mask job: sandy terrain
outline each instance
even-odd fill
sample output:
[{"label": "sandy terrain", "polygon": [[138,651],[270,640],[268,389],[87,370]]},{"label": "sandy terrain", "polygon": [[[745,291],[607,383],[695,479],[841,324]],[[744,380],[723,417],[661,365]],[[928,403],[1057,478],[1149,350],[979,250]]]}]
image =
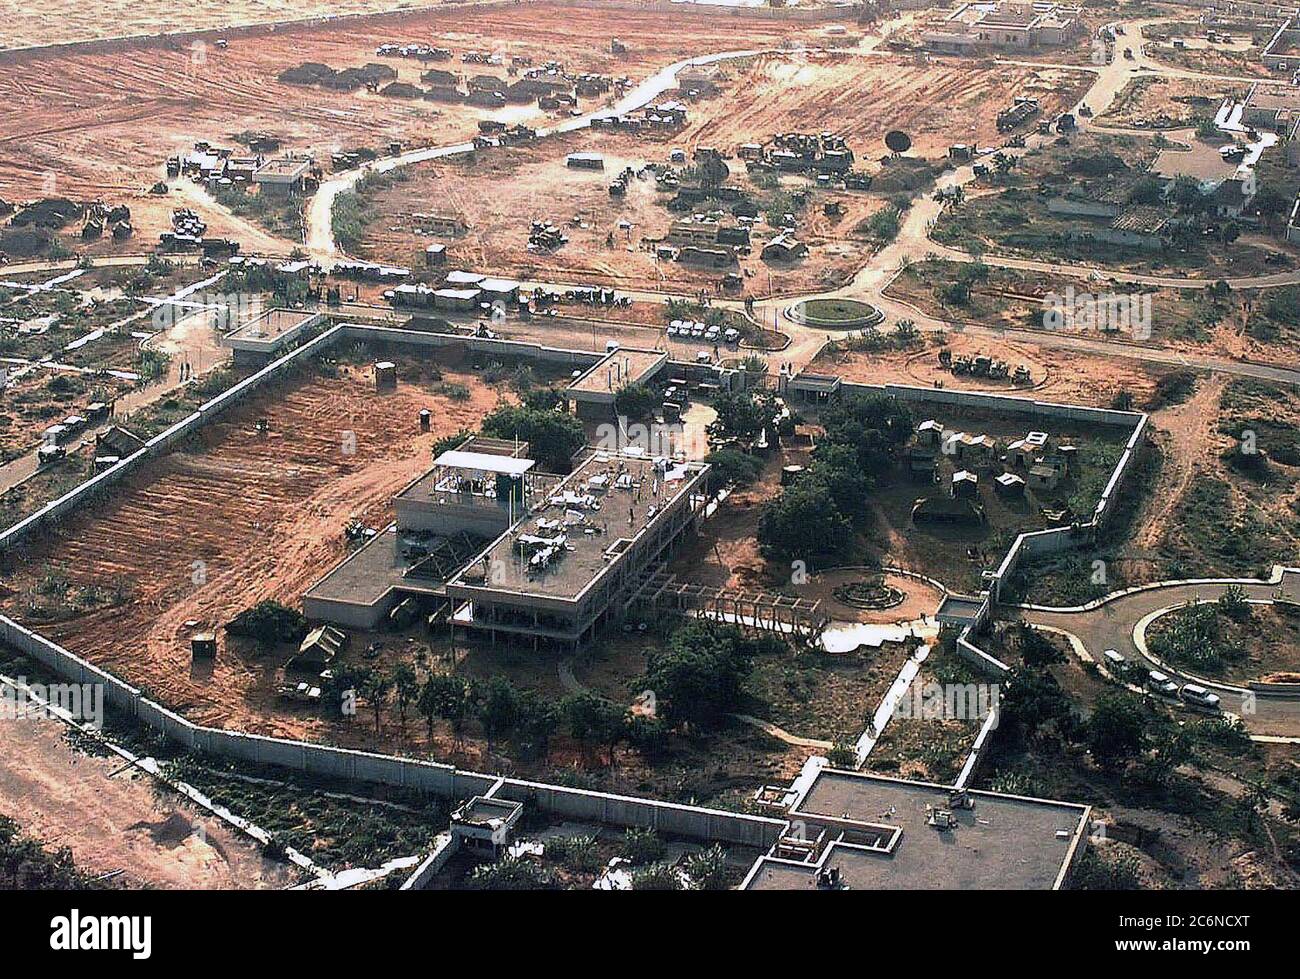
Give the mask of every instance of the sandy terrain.
[{"label": "sandy terrain", "polygon": [[[240,132],[264,130],[282,138],[286,149],[328,150],[356,146],[380,146],[391,138],[418,145],[466,138],[491,110],[283,84],[275,78],[283,69],[316,60],[340,69],[373,61],[378,44],[420,40],[449,47],[457,57],[448,67],[465,72],[458,55],[470,49],[564,61],[568,68],[642,77],[687,55],[776,45],[801,30],[778,22],[706,15],[582,11],[587,30],[580,35],[564,30],[574,13],[560,5],[536,4],[504,11],[436,11],[398,23],[368,20],[348,25],[287,28],[272,35],[233,39],[228,49],[193,48],[189,41],[165,39],[116,51],[42,54],[0,66],[0,178],[13,196],[48,192],[46,173],[54,174],[59,192],[77,195],[116,194],[146,186],[159,176],[163,160],[201,138],[224,143]],[[591,40],[618,35],[630,47],[627,57],[615,57]],[[390,57],[400,80],[417,82],[420,66],[416,61]],[[517,106],[503,111],[521,115]]]},{"label": "sandy terrain", "polygon": [[1196,120],[1213,116],[1225,99],[1245,97],[1247,85],[1203,79],[1144,76],[1130,81],[1100,121],[1105,126],[1169,128],[1176,126],[1194,124]]},{"label": "sandy terrain", "polygon": [[[118,50],[34,53],[0,64],[0,183],[7,199],[57,195],[127,204],[136,218],[137,237],[115,246],[110,240],[75,249],[93,252],[136,251],[166,228],[172,206],[194,206],[210,220],[209,234],[238,237],[247,251],[277,253],[288,247],[246,222],[221,215],[196,193],[150,199],[146,190],[162,177],[165,158],[188,151],[197,139],[230,146],[241,132],[266,132],[281,138],[283,150],[310,151],[327,164],[329,152],[362,147],[381,148],[394,139],[408,146],[445,145],[470,138],[479,119],[495,117],[542,126],[549,117],[533,104],[499,110],[279,83],[279,72],[310,60],[344,69],[383,59],[398,71],[399,81],[417,83],[422,66],[415,60],[376,57],[375,50],[382,43],[421,41],[451,48],[456,59],[447,66],[457,72],[474,71],[459,59],[469,49],[563,62],[569,69],[642,78],[687,56],[731,50],[760,50],[814,35],[814,27],[707,13],[664,14],[582,10],[586,32],[569,31],[574,10],[555,4],[532,4],[507,10],[433,10],[402,19],[369,18],[343,25],[300,26],[231,39],[228,48],[178,37],[141,41]],[[629,47],[626,55],[612,56],[606,39],[617,35]],[[585,98],[580,108],[587,112],[603,103]]]},{"label": "sandy terrain", "polygon": [[[726,271],[739,272],[752,281],[747,292],[794,292],[845,281],[869,259],[873,247],[852,229],[885,204],[878,196],[857,192],[815,193],[800,218],[799,237],[813,249],[809,258],[789,263],[766,263],[759,257],[762,243],[776,233],[762,221],[753,228],[753,252],[725,270],[657,260],[643,239],[663,239],[678,215],[665,207],[673,194],[657,190],[653,178],[633,180],[625,197],[610,197],[608,183],[627,165],[639,170],[646,162],[666,163],[670,147],[684,145],[680,138],[658,140],[585,132],[480,154],[474,162],[428,162],[411,167],[409,177],[369,196],[376,208],[359,255],[367,258],[418,265],[429,238],[416,234],[411,215],[427,209],[430,199],[461,215],[470,227],[466,234],[448,241],[448,266],[557,282],[600,281],[631,288],[650,288],[691,293],[705,287],[711,291]],[[548,220],[562,227],[570,241],[551,254],[534,253],[527,248],[530,220]],[[728,184],[746,188],[760,204],[772,194],[754,187],[741,163],[731,160]],[[572,152],[595,152],[604,156],[604,171],[567,168],[565,158]],[[821,204],[833,200],[843,203],[846,213],[834,219],[824,215]],[[805,185],[801,177],[782,181],[787,190]]]},{"label": "sandy terrain", "polygon": [[52,3],[34,4],[13,0],[0,0],[0,15],[6,24],[4,46],[11,48],[64,43],[120,36],[147,35],[297,19],[326,15],[336,16],[413,7],[414,3],[391,0],[196,0],[182,5],[131,0],[106,0],[90,5],[58,0]]},{"label": "sandy terrain", "polygon": [[911,134],[916,156],[943,156],[952,143],[987,145],[1000,142],[995,116],[1017,96],[1039,97],[1046,116],[1076,102],[1093,77],[1085,72],[1002,65],[968,59],[934,59],[921,66],[897,56],[885,57],[844,53],[814,53],[764,56],[735,72],[727,95],[698,106],[702,121],[690,125],[686,133],[688,144],[714,145],[730,152],[741,143],[770,138],[773,133],[794,130],[813,133],[828,130],[845,136],[863,164],[887,153],[882,141],[886,132],[899,128]]},{"label": "sandy terrain", "polygon": [[50,848],[69,847],[79,870],[91,875],[114,874],[113,885],[132,888],[237,889],[280,888],[294,884],[294,873],[284,864],[265,861],[254,845],[208,814],[199,815],[173,795],[159,797],[152,779],[121,770],[123,763],[117,756],[91,757],[72,749],[63,738],[64,726],[58,721],[30,719],[6,724],[5,751],[0,754],[0,812],[17,820],[23,832]]},{"label": "sandy terrain", "polygon": [[[1031,396],[1044,400],[1108,407],[1119,390],[1129,390],[1140,405],[1154,388],[1156,375],[1135,362],[1120,359],[1090,357],[1076,351],[1051,349],[1027,341],[1010,343],[989,338],[966,338],[951,332],[948,345],[956,353],[979,352],[1015,364],[1026,363],[1034,374],[1036,383]],[[954,377],[930,368],[929,363],[938,351],[932,350],[919,357],[908,352],[822,354],[808,369],[815,371],[837,373],[846,380],[870,383],[924,384],[926,378],[942,380],[946,386],[979,389],[972,380]],[[1014,388],[1006,387],[1007,393],[1014,393]]]}]

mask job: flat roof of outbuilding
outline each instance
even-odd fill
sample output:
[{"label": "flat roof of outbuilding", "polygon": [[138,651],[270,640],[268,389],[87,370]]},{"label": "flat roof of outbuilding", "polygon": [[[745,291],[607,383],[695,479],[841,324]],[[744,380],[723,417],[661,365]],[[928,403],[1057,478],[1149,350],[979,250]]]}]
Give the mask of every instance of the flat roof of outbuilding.
[{"label": "flat roof of outbuilding", "polygon": [[[820,866],[838,869],[845,884],[852,890],[919,889],[981,890],[1008,889],[1053,889],[1061,886],[1066,871],[1086,831],[1090,808],[1084,805],[971,790],[974,809],[951,809],[957,825],[943,831],[928,823],[932,809],[950,809],[951,786],[825,768],[818,773],[801,799],[788,811],[789,818],[816,827],[823,825],[833,828],[852,822],[897,827],[903,832],[889,853],[831,843]],[[818,865],[764,857],[754,865],[744,885],[746,889],[815,888]]]}]

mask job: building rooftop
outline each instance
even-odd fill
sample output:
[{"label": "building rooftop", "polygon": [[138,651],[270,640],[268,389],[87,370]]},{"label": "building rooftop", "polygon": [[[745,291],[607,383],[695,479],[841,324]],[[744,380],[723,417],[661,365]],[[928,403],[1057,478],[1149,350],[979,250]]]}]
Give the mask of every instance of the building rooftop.
[{"label": "building rooftop", "polygon": [[267,179],[293,180],[305,174],[311,166],[312,162],[309,158],[301,157],[282,156],[267,161],[254,172],[255,179],[263,181]]},{"label": "building rooftop", "polygon": [[322,313],[276,308],[264,312],[235,329],[226,336],[224,342],[233,349],[264,353],[272,352],[321,322],[324,318]]},{"label": "building rooftop", "polygon": [[574,602],[637,540],[673,502],[692,487],[708,467],[699,463],[678,463],[644,457],[598,451],[534,502],[525,518],[498,538],[481,557],[492,570],[490,586],[477,578],[478,561],[449,582],[453,585]]},{"label": "building rooftop", "polygon": [[[815,839],[824,827],[830,840],[814,862],[765,856],[755,863],[744,885],[746,889],[814,889],[818,869],[838,869],[843,883],[851,890],[920,889],[986,890],[999,889],[1053,889],[1059,887],[1087,827],[1088,806],[979,791],[968,792],[975,808],[952,808],[952,787],[823,768],[787,814],[792,823],[804,827],[803,838]],[[952,811],[954,826],[942,830],[929,823],[934,810]]]},{"label": "building rooftop", "polygon": [[627,386],[643,383],[652,377],[668,360],[667,352],[624,348],[620,348],[608,353],[568,386],[566,393],[575,400],[612,400],[613,394]]}]

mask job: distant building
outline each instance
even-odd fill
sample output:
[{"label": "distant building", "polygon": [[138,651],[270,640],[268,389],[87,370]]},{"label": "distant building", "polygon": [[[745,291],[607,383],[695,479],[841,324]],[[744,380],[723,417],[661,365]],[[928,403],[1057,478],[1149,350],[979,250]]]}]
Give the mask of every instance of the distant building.
[{"label": "distant building", "polygon": [[1047,3],[1022,3],[997,1],[964,3],[943,18],[927,24],[921,34],[922,43],[935,50],[956,53],[965,53],[987,48],[1010,48],[1029,49],[1064,45],[1082,36],[1086,30],[1080,16],[1080,8]]},{"label": "distant building", "polygon": [[286,156],[267,161],[252,173],[252,182],[259,188],[259,192],[276,196],[293,197],[299,196],[303,193],[305,181],[312,168],[312,160],[308,157]]}]

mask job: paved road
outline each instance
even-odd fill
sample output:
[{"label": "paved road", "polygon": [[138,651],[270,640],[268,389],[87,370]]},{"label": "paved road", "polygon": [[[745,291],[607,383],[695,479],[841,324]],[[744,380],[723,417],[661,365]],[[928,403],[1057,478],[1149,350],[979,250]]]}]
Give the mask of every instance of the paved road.
[{"label": "paved road", "polygon": [[[1017,611],[1029,623],[1066,631],[1077,637],[1095,660],[1105,649],[1115,649],[1131,660],[1165,672],[1184,682],[1193,682],[1193,678],[1167,664],[1156,663],[1140,650],[1134,640],[1135,628],[1150,614],[1195,600],[1215,600],[1231,586],[1226,583],[1190,583],[1151,588],[1118,596],[1095,608],[1086,610],[1021,607]],[[1243,710],[1242,688],[1230,684],[1200,679],[1220,693],[1225,710],[1240,714],[1252,732],[1282,735],[1300,735],[1300,696],[1260,695],[1254,699],[1254,712]],[[1300,600],[1300,573],[1287,571],[1280,585],[1259,582],[1242,584],[1249,599],[1269,600],[1279,593],[1294,600]]]}]

